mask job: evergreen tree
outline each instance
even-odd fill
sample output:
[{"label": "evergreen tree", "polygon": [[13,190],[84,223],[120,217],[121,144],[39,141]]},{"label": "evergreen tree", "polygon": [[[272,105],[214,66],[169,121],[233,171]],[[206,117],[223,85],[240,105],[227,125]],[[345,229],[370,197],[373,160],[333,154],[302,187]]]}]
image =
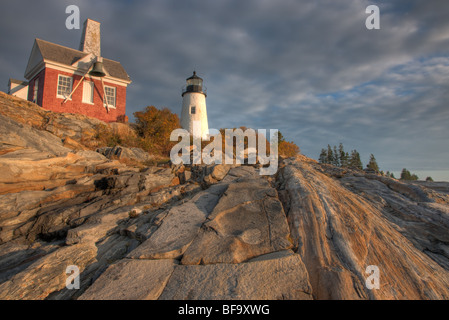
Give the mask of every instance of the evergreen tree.
[{"label": "evergreen tree", "polygon": [[401,180],[408,180],[415,181],[419,179],[419,178],[416,174],[412,174],[405,168],[404,167],[401,173]]},{"label": "evergreen tree", "polygon": [[363,168],[362,161],[361,163],[360,155],[356,150],[352,150],[351,153],[351,155],[349,161],[349,166],[354,168],[362,170]]},{"label": "evergreen tree", "polygon": [[369,163],[367,164],[367,168],[371,169],[377,172],[379,171],[379,168],[376,160],[373,154],[370,155]]},{"label": "evergreen tree", "polygon": [[426,177],[425,181],[428,182],[432,182],[435,180],[431,179],[433,178],[429,176],[427,177]]},{"label": "evergreen tree", "polygon": [[321,151],[319,158],[319,163],[327,163],[327,154],[326,149],[323,148]]},{"label": "evergreen tree", "polygon": [[335,145],[333,148],[333,153],[334,157],[332,165],[333,163],[333,165],[338,167],[340,166],[340,162],[339,151],[338,153],[337,148]]},{"label": "evergreen tree", "polygon": [[348,153],[344,151],[344,148],[342,143],[340,143],[339,146],[339,150],[340,166],[343,167],[347,167],[348,165],[348,157],[349,159]]},{"label": "evergreen tree", "polygon": [[403,180],[411,180],[411,175],[409,171],[405,168],[403,168],[401,172],[401,176],[400,179]]},{"label": "evergreen tree", "polygon": [[395,177],[393,173],[389,171],[386,172],[386,177],[392,178],[395,179]]},{"label": "evergreen tree", "polygon": [[[286,141],[283,135],[279,130],[278,132],[278,144],[279,144]],[[244,132],[246,129],[245,127],[241,127],[241,128]]]},{"label": "evergreen tree", "polygon": [[334,163],[334,155],[332,149],[330,145],[328,145],[327,156],[327,162],[325,163],[332,164]]}]

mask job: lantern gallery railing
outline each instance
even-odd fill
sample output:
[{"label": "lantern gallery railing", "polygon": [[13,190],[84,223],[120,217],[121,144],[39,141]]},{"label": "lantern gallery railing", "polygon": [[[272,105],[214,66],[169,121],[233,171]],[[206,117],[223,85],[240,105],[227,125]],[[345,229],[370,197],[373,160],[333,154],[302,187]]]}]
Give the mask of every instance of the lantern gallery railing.
[{"label": "lantern gallery railing", "polygon": [[199,92],[205,94],[207,97],[207,89],[205,86],[197,85],[187,85],[189,86],[184,86],[182,89],[182,95],[183,95],[188,92]]}]

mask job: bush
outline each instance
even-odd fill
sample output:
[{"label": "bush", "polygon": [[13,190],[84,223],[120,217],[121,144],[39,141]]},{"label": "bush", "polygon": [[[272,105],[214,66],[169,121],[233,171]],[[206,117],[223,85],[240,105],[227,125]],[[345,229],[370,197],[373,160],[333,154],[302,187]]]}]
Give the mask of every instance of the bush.
[{"label": "bush", "polygon": [[180,127],[179,117],[166,108],[160,110],[153,106],[149,106],[143,111],[134,113],[136,120],[135,128],[138,135],[141,139],[141,148],[153,154],[168,156],[172,147],[177,143],[175,142],[170,142],[170,136],[172,131]]},{"label": "bush", "polygon": [[289,157],[293,157],[299,154],[300,152],[300,148],[293,142],[291,142],[283,141],[279,143],[279,155],[289,158]]},{"label": "bush", "polygon": [[140,147],[141,143],[140,139],[133,134],[124,135],[120,135],[114,132],[111,128],[106,125],[100,124],[95,127],[96,133],[94,137],[98,142],[98,147],[114,147],[120,145],[126,147]]},{"label": "bush", "polygon": [[416,174],[412,174],[405,168],[404,167],[401,173],[401,177],[400,179],[402,180],[415,181],[419,179],[417,175]]}]

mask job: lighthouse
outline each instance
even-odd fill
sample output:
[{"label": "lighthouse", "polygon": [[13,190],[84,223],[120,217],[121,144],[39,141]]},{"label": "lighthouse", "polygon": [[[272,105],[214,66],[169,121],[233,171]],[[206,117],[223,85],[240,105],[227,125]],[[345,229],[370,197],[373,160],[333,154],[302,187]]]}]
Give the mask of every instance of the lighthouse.
[{"label": "lighthouse", "polygon": [[207,139],[209,132],[206,105],[206,101],[207,93],[206,89],[203,85],[203,79],[196,75],[195,70],[192,76],[186,79],[186,85],[182,91],[182,96],[183,100],[182,103],[181,124],[182,128],[190,132],[190,134],[197,138]]}]

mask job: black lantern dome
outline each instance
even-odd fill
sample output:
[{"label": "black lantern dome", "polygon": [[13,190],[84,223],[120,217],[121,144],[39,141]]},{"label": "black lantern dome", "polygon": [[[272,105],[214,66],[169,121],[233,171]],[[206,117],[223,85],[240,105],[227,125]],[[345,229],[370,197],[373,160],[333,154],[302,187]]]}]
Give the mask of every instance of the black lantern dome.
[{"label": "black lantern dome", "polygon": [[205,95],[206,96],[207,89],[203,86],[203,79],[198,76],[197,76],[195,71],[193,71],[193,75],[190,77],[186,79],[186,85],[183,89],[182,94],[182,96],[187,93],[194,92],[201,93]]}]

